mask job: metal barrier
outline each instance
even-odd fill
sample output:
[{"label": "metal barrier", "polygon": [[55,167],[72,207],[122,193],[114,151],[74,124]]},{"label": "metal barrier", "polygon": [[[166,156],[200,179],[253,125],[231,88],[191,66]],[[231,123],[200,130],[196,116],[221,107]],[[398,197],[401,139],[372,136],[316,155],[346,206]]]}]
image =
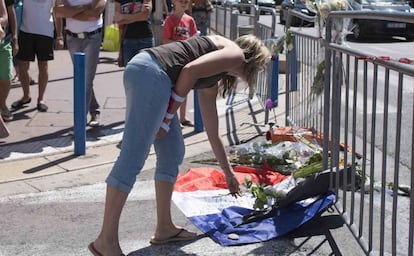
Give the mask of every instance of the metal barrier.
[{"label": "metal barrier", "polygon": [[[261,7],[251,4],[233,4],[226,6],[215,6],[214,10],[210,17],[210,28],[211,32],[225,36],[233,40],[242,35],[247,34],[254,34],[259,38],[263,40],[270,49],[274,49],[279,47],[284,38],[285,37],[276,37],[275,32],[277,14],[275,8]],[[256,90],[254,93],[257,97],[265,112],[265,117],[264,124],[268,124],[269,108],[266,108],[266,101],[270,99],[273,103],[273,107],[278,107],[279,85],[278,80],[279,64],[278,66],[279,58],[278,53],[274,51],[274,55],[272,60],[258,76]],[[272,18],[270,26],[260,22],[260,13],[262,12],[270,13]],[[240,12],[242,10],[247,10],[248,14]]]},{"label": "metal barrier", "polygon": [[[311,127],[323,134],[324,166],[332,171],[339,170],[345,162],[343,175],[332,176],[331,187],[338,197],[334,207],[341,216],[366,255],[413,255],[414,219],[414,199],[401,196],[405,185],[414,186],[413,166],[414,162],[413,106],[412,87],[414,79],[414,65],[402,63],[398,61],[369,54],[332,41],[333,19],[357,18],[385,20],[409,23],[414,23],[414,15],[406,13],[368,12],[333,12],[329,14],[326,26],[326,39],[308,35],[301,31],[291,30],[294,50],[289,53],[286,104],[286,125]],[[328,167],[328,153],[330,157],[330,167]]]},{"label": "metal barrier", "polygon": [[[233,40],[239,36],[243,34],[254,33],[255,25],[259,17],[258,9],[256,5],[250,4],[233,4],[224,6],[219,5],[215,6],[212,13],[210,15],[210,31],[217,34],[224,36]],[[241,8],[247,8],[251,9],[250,14],[240,13]]]}]

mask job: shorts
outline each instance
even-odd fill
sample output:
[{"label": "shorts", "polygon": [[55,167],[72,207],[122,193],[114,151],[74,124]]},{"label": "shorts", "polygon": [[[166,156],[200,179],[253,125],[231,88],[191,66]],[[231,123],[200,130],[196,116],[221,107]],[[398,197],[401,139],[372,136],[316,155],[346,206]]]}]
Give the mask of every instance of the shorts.
[{"label": "shorts", "polygon": [[38,61],[48,61],[54,59],[53,49],[54,43],[54,38],[42,35],[27,33],[23,31],[20,31],[18,36],[19,50],[16,56],[17,60],[28,61],[34,61],[36,56]]},{"label": "shorts", "polygon": [[0,64],[1,62],[0,69],[0,80],[11,80],[13,76],[13,69],[12,54],[12,50],[11,43],[0,43]]}]

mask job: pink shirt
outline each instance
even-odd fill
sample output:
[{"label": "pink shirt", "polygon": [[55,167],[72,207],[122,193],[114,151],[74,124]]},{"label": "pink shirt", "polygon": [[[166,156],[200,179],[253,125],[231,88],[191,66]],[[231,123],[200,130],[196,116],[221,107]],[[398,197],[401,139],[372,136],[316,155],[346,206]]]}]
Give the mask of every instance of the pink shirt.
[{"label": "pink shirt", "polygon": [[181,40],[185,40],[193,36],[197,33],[197,28],[194,19],[189,15],[184,13],[184,15],[180,18],[173,14],[167,17],[164,23],[163,31],[162,36],[163,39],[167,39],[177,41]]}]

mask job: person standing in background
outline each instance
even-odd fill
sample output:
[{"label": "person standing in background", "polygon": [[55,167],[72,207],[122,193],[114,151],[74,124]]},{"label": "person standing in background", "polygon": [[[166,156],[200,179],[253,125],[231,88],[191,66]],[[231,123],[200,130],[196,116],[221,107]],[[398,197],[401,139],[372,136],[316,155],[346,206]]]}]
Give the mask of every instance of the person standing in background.
[{"label": "person standing in background", "polygon": [[[162,36],[162,43],[165,44],[172,42],[181,40],[185,40],[197,34],[197,28],[194,19],[189,15],[185,13],[189,7],[189,0],[173,0],[173,13],[165,19]],[[190,121],[186,119],[186,106],[187,100],[185,99],[181,104],[179,114],[181,126],[188,126],[192,127],[194,126]]]},{"label": "person standing in background", "polygon": [[155,43],[150,18],[153,8],[154,3],[150,0],[115,0],[115,7],[114,22],[122,25],[122,29],[124,34],[122,42],[122,50],[124,65],[125,66],[141,49],[154,47]]},{"label": "person standing in background", "polygon": [[85,53],[86,63],[86,110],[90,115],[90,120],[87,124],[91,127],[96,127],[100,125],[99,121],[100,117],[100,106],[96,98],[93,86],[94,79],[96,74],[97,67],[99,60],[99,56],[102,38],[102,33],[103,19],[102,14],[105,8],[106,0],[57,0],[57,5],[54,10],[58,18],[66,18],[66,44],[73,63],[74,59],[74,54],[77,52],[81,52]]},{"label": "person standing in background", "polygon": [[164,8],[163,19],[165,20],[172,12],[173,11],[172,0],[164,0],[163,3]]},{"label": "person standing in background", "polygon": [[191,7],[190,9],[191,15],[194,19],[201,36],[203,36],[207,35],[207,29],[209,25],[210,18],[210,14],[212,11],[212,7],[213,9],[211,2],[208,0],[191,0]]},{"label": "person standing in background", "polygon": [[[14,7],[16,15],[16,25],[17,23],[16,32],[17,37],[20,29],[22,18],[23,7],[23,3],[22,0],[17,0],[14,5]],[[13,53],[13,64],[15,72],[15,76],[13,77],[12,82],[18,82],[19,80],[19,66],[18,61],[15,55],[17,52],[16,50],[16,53]],[[35,83],[34,79],[29,75],[29,83],[30,85],[34,85]]]},{"label": "person standing in background", "polygon": [[41,112],[46,112],[48,108],[44,101],[44,96],[48,81],[48,61],[54,60],[54,37],[55,29],[58,36],[56,48],[59,49],[63,48],[62,31],[56,20],[54,23],[54,16],[52,11],[55,4],[54,0],[37,1],[35,0],[25,0],[24,5],[21,25],[18,38],[19,50],[16,57],[19,61],[19,77],[23,91],[23,97],[12,104],[12,108],[18,109],[31,102],[30,87],[29,63],[37,59],[39,73],[38,78],[38,82],[39,88],[37,102],[37,110]]},{"label": "person standing in background", "polygon": [[1,102],[0,129],[0,138],[3,138],[9,136],[9,131],[7,127],[3,121],[3,113],[6,109],[5,114],[11,113],[10,112],[5,104],[8,93],[10,89],[11,69],[12,63],[11,48],[10,43],[5,41],[6,36],[6,32],[8,25],[9,21],[8,14],[6,7],[13,5],[13,0],[7,0],[7,5],[4,0],[0,0],[0,63],[3,63],[0,66],[0,98]]},{"label": "person standing in background", "polygon": [[5,13],[2,14],[6,16],[1,21],[1,25],[3,33],[0,37],[0,80],[0,109],[2,121],[10,121],[14,118],[12,114],[7,106],[6,101],[9,94],[11,84],[12,74],[12,56],[17,52],[18,48],[17,38],[16,33],[16,17],[14,7],[14,0],[1,0],[5,8]]}]

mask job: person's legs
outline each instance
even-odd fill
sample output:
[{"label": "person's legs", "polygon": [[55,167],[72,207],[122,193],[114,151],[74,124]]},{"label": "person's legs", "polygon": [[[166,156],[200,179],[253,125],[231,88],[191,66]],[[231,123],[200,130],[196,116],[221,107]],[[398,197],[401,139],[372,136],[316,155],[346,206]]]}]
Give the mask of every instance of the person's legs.
[{"label": "person's legs", "polygon": [[179,113],[180,123],[184,126],[191,126],[189,127],[195,126],[190,122],[192,121],[187,120],[186,115],[187,98],[185,98],[185,99],[182,103],[179,109]]},{"label": "person's legs", "polygon": [[18,61],[16,57],[13,57],[13,65],[15,72],[15,74],[12,80],[12,81],[17,82],[19,79],[19,74]]},{"label": "person's legs", "polygon": [[208,20],[209,14],[204,11],[193,11],[192,15],[196,23],[197,28],[200,32],[200,35],[203,36],[207,35]]},{"label": "person's legs", "polygon": [[[53,50],[54,46],[54,41],[52,37],[45,36],[41,35],[34,35],[35,46],[35,50],[37,57],[39,74],[38,79],[39,89],[37,103],[37,110],[41,112],[46,112],[48,109],[47,105],[44,102],[44,96],[46,89],[48,81],[49,76],[48,71],[48,61],[53,60],[54,58],[54,54]],[[29,85],[30,83],[30,76],[29,79]]]},{"label": "person's legs", "polygon": [[125,93],[127,98],[126,119],[122,145],[120,154],[111,172],[106,180],[107,184],[107,191],[103,226],[99,235],[93,244],[96,250],[103,255],[120,255],[120,250],[118,234],[119,218],[128,195],[134,184],[137,176],[142,169],[158,130],[161,124],[167,108],[170,91],[170,86],[171,82],[166,74],[160,71],[159,65],[155,64],[149,54],[143,53],[126,67],[124,74],[124,81]]},{"label": "person's legs", "polygon": [[10,84],[11,86],[10,80],[0,80],[0,110],[1,114],[5,120],[6,121],[10,121],[8,120],[12,118],[12,115],[9,110],[6,103],[6,100],[9,94],[10,88]]},{"label": "person's legs", "polygon": [[[48,61],[38,61],[38,68],[39,72],[38,79],[39,90],[38,94],[38,98],[37,102],[38,104],[43,103],[44,99],[44,95],[46,90],[47,85],[49,76],[48,73]],[[30,76],[29,78],[29,85],[30,83]]]},{"label": "person's legs", "polygon": [[86,65],[86,114],[89,112],[91,115],[91,120],[88,124],[91,126],[95,126],[99,125],[98,115],[100,114],[99,105],[96,99],[93,87],[93,82],[95,77],[97,66],[99,59],[100,46],[101,34],[99,33],[85,39],[76,38],[71,36],[66,37],[67,50],[68,48],[73,64],[74,56],[75,52],[81,52],[85,53],[86,61],[85,59]]},{"label": "person's legs", "polygon": [[91,117],[100,113],[100,106],[96,98],[94,91],[94,86],[93,84],[96,73],[97,67],[99,61],[99,57],[101,41],[101,33],[98,33],[89,37],[88,39],[85,39],[83,52],[85,53],[86,59],[86,88],[87,94],[86,92],[87,102],[87,110],[91,115]]},{"label": "person's legs", "polygon": [[0,111],[2,118],[6,121],[10,121],[13,117],[6,104],[6,100],[9,94],[11,82],[12,74],[12,51],[10,43],[6,44],[0,44],[0,64],[1,62],[0,69]]},{"label": "person's legs", "polygon": [[[21,99],[22,102],[27,103],[25,102],[30,102],[31,98],[30,91],[30,79],[28,71],[29,71],[29,61],[26,61],[20,60],[18,65],[19,65],[20,78],[19,76],[20,81],[23,91],[23,96]],[[14,103],[13,106],[14,108]]]},{"label": "person's legs", "polygon": [[20,30],[18,40],[19,46],[19,50],[16,56],[18,60],[19,72],[20,77],[19,77],[23,91],[23,97],[19,100],[13,103],[12,106],[14,108],[18,108],[25,104],[30,103],[31,99],[30,90],[30,77],[28,72],[29,68],[29,62],[35,60],[35,45],[36,47],[35,38],[35,34],[26,33]]},{"label": "person's legs", "polygon": [[97,239],[93,243],[94,248],[103,255],[121,255],[122,251],[120,247],[118,233],[120,216],[128,195],[128,193],[116,189],[109,185],[107,185],[106,194],[104,216],[101,231]]},{"label": "person's legs", "polygon": [[183,232],[181,227],[175,225],[172,220],[171,213],[171,204],[173,189],[179,170],[178,166],[182,163],[185,151],[185,147],[177,115],[171,120],[170,129],[166,136],[159,139],[155,140],[154,145],[157,157],[156,171],[154,176],[155,184],[157,211],[157,225],[154,235],[150,241],[154,243],[159,243],[169,238],[179,236],[179,238],[194,238],[196,234],[185,230]]}]

